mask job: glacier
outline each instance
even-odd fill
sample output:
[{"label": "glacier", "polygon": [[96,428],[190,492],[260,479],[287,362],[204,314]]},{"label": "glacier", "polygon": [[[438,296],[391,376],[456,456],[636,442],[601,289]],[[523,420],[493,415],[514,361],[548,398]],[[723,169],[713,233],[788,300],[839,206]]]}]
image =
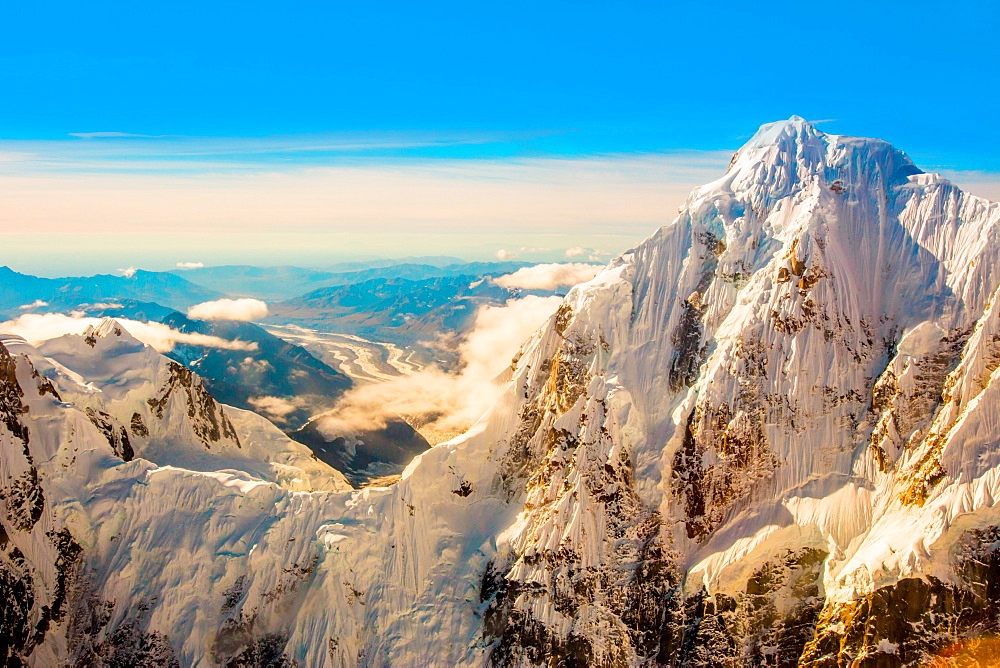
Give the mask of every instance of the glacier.
[{"label": "glacier", "polygon": [[921,172],[903,152],[880,140],[826,134],[799,117],[763,126],[737,153],[724,176],[695,190],[676,219],[568,294],[558,311],[512,361],[503,395],[470,431],[415,458],[396,485],[353,490],[343,477],[257,415],[216,403],[195,374],[143,345],[110,318],[91,331],[31,345],[13,335],[0,338],[0,525],[0,589],[8,602],[0,620],[0,645],[13,665],[546,665],[919,665],[959,644],[973,645],[1000,628],[1000,424],[999,204],[971,195],[939,176]]}]

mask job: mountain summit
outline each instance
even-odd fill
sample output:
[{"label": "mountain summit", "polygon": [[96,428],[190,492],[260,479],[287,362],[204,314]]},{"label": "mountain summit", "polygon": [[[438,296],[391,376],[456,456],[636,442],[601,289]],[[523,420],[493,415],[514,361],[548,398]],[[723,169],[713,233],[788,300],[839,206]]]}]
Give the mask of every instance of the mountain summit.
[{"label": "mountain summit", "polygon": [[[273,436],[234,425],[235,441],[184,443],[180,425],[160,447],[135,439],[165,462],[125,461],[112,441],[95,437],[85,406],[115,417],[136,409],[145,425],[155,419],[158,383],[118,400],[114,383],[76,373],[72,351],[33,350],[21,341],[0,350],[0,480],[5,487],[0,581],[9,600],[26,601],[3,618],[1,632],[10,656],[36,665],[67,661],[250,665],[724,665],[922,665],[957,642],[972,647],[1000,626],[1000,529],[993,501],[1000,497],[1000,316],[998,312],[1000,207],[919,169],[902,153],[883,141],[830,135],[795,117],[764,126],[736,153],[726,175],[694,191],[678,217],[570,295],[512,363],[508,392],[467,434],[419,455],[393,487],[345,490],[333,471],[323,492],[320,470],[309,470],[312,491],[302,491],[274,462],[243,473],[211,469],[224,453],[259,459]],[[168,431],[197,405],[232,418],[237,413],[206,400],[196,376],[175,371],[182,381],[163,410]],[[122,382],[155,363],[146,351],[142,360],[109,359]]]}]

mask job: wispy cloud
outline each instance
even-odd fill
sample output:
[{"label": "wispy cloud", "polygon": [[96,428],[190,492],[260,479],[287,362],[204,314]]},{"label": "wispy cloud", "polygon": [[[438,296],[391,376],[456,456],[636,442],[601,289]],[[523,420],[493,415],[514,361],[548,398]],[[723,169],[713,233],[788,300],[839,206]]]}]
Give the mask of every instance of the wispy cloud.
[{"label": "wispy cloud", "polygon": [[414,374],[383,382],[360,385],[342,396],[334,410],[318,420],[317,426],[328,437],[381,427],[395,415],[405,415],[429,434],[456,434],[468,428],[499,397],[502,387],[495,379],[506,369],[524,341],[555,312],[562,300],[558,297],[529,296],[522,299],[512,300],[501,306],[483,306],[477,312],[474,328],[458,346],[463,366],[461,372],[452,375],[436,367],[428,367]]},{"label": "wispy cloud", "polygon": [[304,405],[303,401],[297,398],[290,399],[272,396],[261,396],[257,397],[251,397],[248,401],[256,412],[261,413],[268,417],[273,421],[282,423],[286,421],[287,416],[293,413]]},{"label": "wispy cloud", "polygon": [[[183,344],[232,350],[250,351],[258,348],[257,342],[232,341],[214,336],[197,333],[182,332],[159,322],[142,322],[126,319],[116,319],[122,326],[137,339],[161,352],[169,352],[178,344]],[[13,320],[0,323],[0,331],[15,334],[34,344],[68,334],[80,335],[84,333],[89,326],[97,327],[104,319],[93,317],[84,317],[83,312],[75,312],[68,315],[60,313],[40,314],[25,314]]]},{"label": "wispy cloud", "polygon": [[8,170],[14,167],[21,173],[47,173],[71,170],[77,173],[106,172],[214,173],[237,170],[287,170],[291,167],[331,165],[373,157],[386,158],[453,157],[464,154],[471,146],[489,155],[491,146],[502,154],[507,154],[507,144],[551,133],[539,132],[476,132],[466,131],[414,133],[393,132],[373,133],[324,133],[251,137],[207,137],[146,134],[112,131],[69,133],[70,140],[0,140],[0,160]]},{"label": "wispy cloud", "polygon": [[685,155],[652,154],[509,160],[382,161],[333,167],[263,170],[248,174],[94,174],[0,175],[0,186],[7,190],[5,206],[0,211],[0,225],[9,230],[31,228],[55,233],[106,232],[266,232],[280,226],[287,231],[328,230],[411,230],[462,228],[561,232],[599,224],[608,231],[639,223],[645,228],[669,221],[692,187],[718,177],[728,164],[729,152]]},{"label": "wispy cloud", "polygon": [[175,137],[179,135],[152,135],[110,131],[103,132],[92,132],[68,133],[69,136],[86,139],[131,138],[154,138]]},{"label": "wispy cloud", "polygon": [[[130,262],[166,266],[166,257],[198,253],[205,263],[247,262],[282,248],[289,262],[308,262],[303,256],[362,246],[368,254],[461,254],[472,252],[481,260],[503,248],[511,255],[553,261],[569,246],[592,248],[601,245],[619,253],[671,220],[693,186],[718,178],[730,160],[729,151],[684,151],[566,156],[488,157],[489,141],[510,147],[511,133],[428,133],[247,138],[167,138],[75,137],[59,142],[0,141],[0,186],[6,197],[0,212],[0,233],[10,234],[11,253],[36,266],[36,248],[48,248],[45,263],[79,262],[75,246],[94,243],[96,256],[109,257],[104,266],[128,267]],[[522,247],[555,249],[546,254],[518,250]],[[615,235],[615,241],[600,242],[599,235]]]}]

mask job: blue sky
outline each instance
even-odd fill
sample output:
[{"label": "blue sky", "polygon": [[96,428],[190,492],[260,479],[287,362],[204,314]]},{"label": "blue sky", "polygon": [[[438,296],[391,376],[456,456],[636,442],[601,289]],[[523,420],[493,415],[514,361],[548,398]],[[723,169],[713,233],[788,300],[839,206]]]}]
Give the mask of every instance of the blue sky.
[{"label": "blue sky", "polygon": [[[53,194],[66,197],[68,176],[143,175],[144,185],[118,181],[116,194],[158,187],[148,179],[196,173],[228,178],[320,168],[411,169],[494,170],[499,163],[578,167],[592,157],[623,156],[627,166],[610,174],[634,173],[635,159],[653,155],[669,162],[667,190],[700,182],[702,168],[720,153],[737,148],[760,124],[796,114],[825,123],[829,132],[882,137],[902,147],[924,168],[962,171],[989,182],[1000,169],[1000,132],[997,128],[1000,11],[996,2],[934,3],[538,2],[534,3],[234,2],[4,3],[0,8],[0,174],[55,179]],[[44,215],[21,224],[4,218],[0,232],[39,237],[52,232]],[[623,224],[652,228],[669,220],[674,201],[665,195],[663,215],[631,218]],[[170,234],[138,217],[128,232]],[[146,243],[137,238],[130,250],[117,243],[123,257]],[[95,136],[87,133],[135,134],[147,137]],[[660,167],[637,176],[644,184]]]}]

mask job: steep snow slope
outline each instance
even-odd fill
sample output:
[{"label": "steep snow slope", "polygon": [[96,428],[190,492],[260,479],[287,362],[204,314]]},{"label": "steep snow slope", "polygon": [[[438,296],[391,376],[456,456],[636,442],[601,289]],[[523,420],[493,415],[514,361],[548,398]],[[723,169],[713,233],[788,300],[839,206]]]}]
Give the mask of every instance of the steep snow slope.
[{"label": "steep snow slope", "polygon": [[[0,442],[7,508],[0,583],[8,592],[29,581],[36,604],[4,618],[2,630],[14,652],[39,666],[59,657],[177,661],[182,664],[431,665],[916,665],[948,645],[998,629],[1000,580],[996,370],[1000,365],[998,205],[969,195],[937,176],[920,173],[903,153],[878,140],[832,136],[795,117],[763,127],[737,154],[724,177],[693,192],[680,217],[567,296],[564,305],[512,363],[509,391],[469,433],[418,456],[396,486],[355,491],[294,491],[269,472],[234,464],[245,441],[233,413],[187,394],[194,382],[157,380],[147,390],[118,393],[142,361],[101,342],[89,353],[51,341],[39,354],[12,343],[0,374]],[[190,416],[136,442],[141,459],[123,462],[85,413],[92,389],[106,394],[103,411],[124,425],[135,410],[148,425],[157,407]],[[241,447],[227,433],[218,411],[229,417]],[[218,425],[219,441],[201,437]]]},{"label": "steep snow slope", "polygon": [[[5,609],[0,630],[9,659],[26,658],[32,665],[52,665],[61,661],[149,663],[264,662],[275,651],[313,664],[325,656],[350,665],[382,634],[392,656],[460,657],[472,651],[467,644],[449,642],[454,637],[475,638],[473,610],[463,600],[474,596],[484,562],[464,553],[467,540],[483,542],[498,529],[482,518],[459,522],[460,535],[448,523],[464,493],[457,475],[413,476],[406,486],[353,492],[341,475],[304,455],[309,451],[285,438],[264,419],[216,404],[194,376],[135,341],[111,319],[95,332],[46,342],[46,357],[19,339],[5,338],[0,349],[4,456],[0,461],[4,508],[0,587],[18,610]],[[426,646],[403,613],[434,619],[434,601],[442,595],[449,603],[461,595],[465,610],[437,619],[439,646]],[[396,627],[417,650],[394,638]],[[422,495],[406,494],[410,484],[424,488]],[[441,448],[432,459],[447,459],[451,451]],[[468,570],[454,584],[448,574]],[[436,569],[431,588],[427,571]]]},{"label": "steep snow slope", "polygon": [[[926,623],[923,634],[890,625],[859,640],[845,619],[820,632],[820,641],[802,650],[825,594],[824,619],[905,578],[924,575],[961,584],[949,546],[968,539],[968,529],[995,523],[997,406],[988,403],[991,375],[998,364],[991,300],[1000,278],[995,236],[1000,206],[963,193],[940,177],[920,173],[905,155],[881,141],[825,135],[800,118],[763,127],[736,155],[726,176],[695,191],[678,219],[567,298],[560,321],[526,363],[519,451],[506,456],[527,477],[528,503],[514,528],[505,584],[519,594],[503,603],[498,656],[521,662],[538,660],[525,644],[590,656],[592,661],[744,662],[794,660],[803,650],[810,662],[881,655],[912,662],[964,622]],[[787,639],[773,637],[783,617],[797,630]],[[907,631],[917,639],[901,648]]]}]

